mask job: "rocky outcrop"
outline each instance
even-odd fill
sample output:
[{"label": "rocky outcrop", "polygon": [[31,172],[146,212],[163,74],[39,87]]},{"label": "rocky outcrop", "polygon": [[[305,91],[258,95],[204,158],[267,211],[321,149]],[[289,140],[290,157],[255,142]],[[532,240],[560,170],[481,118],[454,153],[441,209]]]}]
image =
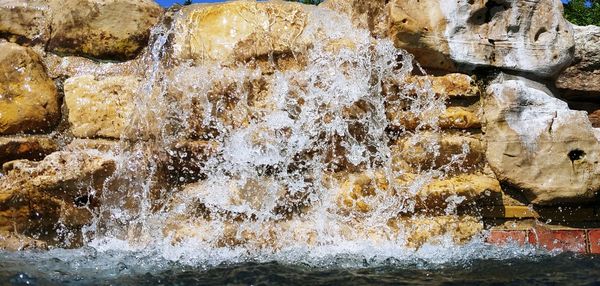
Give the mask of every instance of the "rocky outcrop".
[{"label": "rocky outcrop", "polygon": [[38,240],[22,235],[20,235],[5,231],[1,231],[0,234],[0,250],[10,251],[31,250],[47,250],[49,246],[45,242]]},{"label": "rocky outcrop", "polygon": [[39,56],[32,50],[12,43],[0,43],[0,135],[24,132],[30,133],[46,131],[56,124],[60,116],[59,101],[57,91],[54,83],[48,76]]},{"label": "rocky outcrop", "polygon": [[30,45],[40,44],[48,50],[60,54],[68,54],[103,59],[123,60],[135,57],[146,44],[150,33],[150,28],[157,23],[162,10],[153,0],[132,1],[122,0],[11,0],[0,3],[0,35],[14,42]]},{"label": "rocky outcrop", "polygon": [[548,204],[566,202],[589,201],[594,199],[595,192],[600,189],[600,151],[599,132],[591,126],[585,112],[569,110],[566,103],[553,97],[551,92],[541,84],[522,78],[502,74],[488,86],[489,98],[485,102],[486,137],[488,144],[486,155],[490,166],[500,180],[523,192],[530,201],[536,204]]},{"label": "rocky outcrop", "polygon": [[427,68],[452,71],[463,66],[471,67],[484,66],[495,67],[529,73],[543,77],[549,77],[558,73],[572,60],[574,43],[572,26],[562,17],[562,3],[558,0],[542,0],[528,1],[520,0],[500,1],[496,0],[476,1],[409,1],[397,0],[388,2],[389,26],[388,34],[397,47],[403,48],[414,54],[417,60]]},{"label": "rocky outcrop", "polygon": [[600,27],[591,25],[586,27],[577,26],[573,26],[575,41],[575,55],[573,63],[564,71],[560,75],[556,83],[557,87],[566,91],[566,96],[581,96],[585,97],[587,93],[595,93],[595,95],[600,95]]},{"label": "rocky outcrop", "polygon": [[130,123],[130,114],[133,110],[134,102],[141,80],[134,76],[111,76],[100,79],[96,79],[92,74],[70,78],[64,82],[65,103],[68,110],[68,120],[71,126],[71,131],[74,136],[81,138],[101,137],[118,139],[125,134],[125,129]]}]

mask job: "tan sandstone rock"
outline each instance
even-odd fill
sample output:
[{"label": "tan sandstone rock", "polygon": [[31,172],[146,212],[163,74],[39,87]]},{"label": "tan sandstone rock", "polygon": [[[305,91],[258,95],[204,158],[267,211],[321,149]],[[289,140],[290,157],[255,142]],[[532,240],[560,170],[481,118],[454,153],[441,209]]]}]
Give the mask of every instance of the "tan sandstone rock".
[{"label": "tan sandstone rock", "polygon": [[116,169],[115,159],[96,150],[84,150],[78,152],[58,151],[47,156],[44,160],[37,162],[25,160],[12,161],[4,164],[3,169],[5,176],[0,179],[1,188],[3,195],[21,195],[31,191],[35,191],[63,199],[68,202],[73,202],[77,196],[88,194],[92,189],[101,190],[105,179]]},{"label": "tan sandstone rock", "polygon": [[502,74],[488,86],[489,96],[486,100],[485,107],[486,131],[485,136],[488,144],[486,156],[490,166],[499,179],[522,191],[529,200],[536,204],[550,204],[554,203],[590,201],[594,199],[596,191],[600,189],[600,143],[598,130],[593,128],[585,112],[569,110],[566,103],[553,97],[550,91],[540,84],[518,77]]},{"label": "tan sandstone rock", "polygon": [[90,151],[68,152],[63,151],[52,153],[39,163],[26,160],[11,161],[3,165],[5,175],[0,178],[0,230],[24,235],[37,237],[50,244],[59,244],[63,246],[74,246],[79,245],[74,241],[60,241],[55,239],[61,235],[60,230],[55,228],[60,224],[67,231],[78,233],[83,225],[90,223],[92,216],[90,209],[98,206],[93,197],[101,192],[105,179],[112,174],[116,167],[113,159],[97,151]]},{"label": "tan sandstone rock", "polygon": [[0,165],[8,161],[20,159],[38,160],[43,158],[47,155],[58,150],[58,145],[56,141],[48,137],[42,136],[33,136],[21,137],[11,136],[9,137],[0,137]]},{"label": "tan sandstone rock", "polygon": [[577,92],[594,92],[600,95],[600,27],[591,25],[583,27],[574,25],[573,27],[575,35],[575,57],[573,62],[566,70],[562,72],[557,80],[556,85],[559,88],[569,90],[568,94],[573,96],[582,95]]},{"label": "tan sandstone rock", "polygon": [[47,1],[41,0],[5,0],[0,2],[0,37],[4,37],[13,42],[25,45],[46,44],[50,36],[50,13]]},{"label": "tan sandstone rock", "polygon": [[134,76],[110,76],[98,79],[90,75],[69,78],[64,84],[65,102],[69,112],[68,119],[71,126],[71,132],[77,137],[83,138],[100,137],[113,138],[117,139],[124,135],[128,126],[132,124],[130,116],[134,105],[134,101],[140,84],[140,79]]},{"label": "tan sandstone rock", "polygon": [[52,17],[52,31],[50,40],[48,44],[48,49],[56,53],[65,54],[71,54],[103,59],[116,59],[120,60],[134,58],[147,43],[151,27],[157,23],[162,10],[153,0],[130,1],[126,0],[49,0]]},{"label": "tan sandstone rock", "polygon": [[168,221],[163,229],[163,235],[171,239],[172,245],[200,245],[214,247],[237,247],[242,246],[247,250],[278,250],[284,248],[303,246],[328,245],[333,240],[343,239],[347,241],[368,241],[375,245],[393,241],[416,250],[426,244],[438,245],[446,243],[463,244],[469,241],[481,233],[484,225],[476,218],[471,216],[454,216],[448,215],[432,216],[394,217],[372,225],[364,219],[350,219],[342,221],[330,221],[316,222],[312,219],[297,218],[279,221],[261,221],[253,222],[224,220],[208,220],[204,218],[193,218],[183,215],[174,217]]},{"label": "tan sandstone rock", "polygon": [[423,65],[428,68],[452,71],[463,66],[490,66],[526,72],[545,77],[553,76],[570,63],[573,56],[573,31],[571,25],[563,18],[562,3],[558,0],[540,0],[530,1],[520,0],[498,1],[494,0],[474,1],[395,0],[387,3],[389,18],[389,35],[397,47],[403,48],[414,54],[417,60]]},{"label": "tan sandstone rock", "polygon": [[22,235],[20,235],[5,231],[1,231],[0,234],[0,250],[10,251],[33,250],[47,250],[48,248],[47,243],[43,241],[38,240]]},{"label": "tan sandstone rock", "polygon": [[68,54],[103,59],[122,60],[134,58],[146,44],[150,33],[150,28],[156,24],[163,10],[152,0],[129,1],[125,0],[7,0],[0,3],[0,36],[6,37],[11,41],[31,45],[40,44],[47,50],[60,54]]},{"label": "tan sandstone rock", "polygon": [[476,170],[481,168],[485,158],[485,144],[480,136],[462,134],[426,132],[420,132],[413,135],[402,138],[391,146],[393,166],[398,170],[403,169],[401,166],[410,165],[413,172],[432,168],[439,169],[443,168],[446,172],[462,170]]},{"label": "tan sandstone rock", "polygon": [[55,125],[60,117],[60,111],[57,91],[54,82],[47,76],[39,56],[32,50],[13,43],[0,43],[0,134],[12,134],[22,132],[37,132],[44,131]]},{"label": "tan sandstone rock", "polygon": [[481,121],[479,111],[474,107],[448,106],[442,114],[437,114],[436,118],[424,117],[423,114],[417,114],[413,112],[405,111],[398,111],[397,107],[392,106],[387,108],[386,109],[387,117],[390,122],[389,128],[396,130],[404,129],[404,130],[427,129],[438,127],[442,129],[474,129],[481,128]]},{"label": "tan sandstone rock", "polygon": [[[454,207],[472,202],[477,199],[492,195],[492,193],[500,193],[501,189],[498,180],[487,175],[479,174],[462,174],[451,177],[434,179],[426,176],[420,176],[416,174],[404,174],[396,177],[392,182],[381,172],[365,172],[357,174],[335,175],[339,183],[336,198],[337,204],[341,213],[350,214],[368,213],[375,210],[387,200],[394,198],[401,200],[411,200],[416,209],[432,211]],[[408,213],[413,211],[407,208]]]},{"label": "tan sandstone rock", "polygon": [[422,247],[425,243],[438,244],[443,242],[442,236],[449,235],[454,243],[464,244],[482,232],[483,228],[483,223],[477,218],[470,216],[437,216],[429,217],[416,216],[408,218],[402,217],[395,220],[390,220],[389,225],[390,227],[399,231],[405,239],[407,246],[417,248]]},{"label": "tan sandstone rock", "polygon": [[307,47],[299,39],[306,25],[307,15],[301,4],[285,2],[270,2],[237,1],[212,5],[190,5],[181,9],[181,15],[174,24],[175,28],[175,38],[174,57],[178,59],[192,59],[196,62],[207,63],[218,61],[224,63],[245,62],[253,58],[266,57],[270,54],[291,56],[292,52],[297,52]]},{"label": "tan sandstone rock", "polygon": [[385,5],[386,1],[384,0],[354,0],[350,1],[346,0],[327,0],[319,5],[319,8],[326,8],[338,12],[346,14],[351,17],[353,22],[356,27],[369,30],[376,38],[386,37],[387,21]]}]

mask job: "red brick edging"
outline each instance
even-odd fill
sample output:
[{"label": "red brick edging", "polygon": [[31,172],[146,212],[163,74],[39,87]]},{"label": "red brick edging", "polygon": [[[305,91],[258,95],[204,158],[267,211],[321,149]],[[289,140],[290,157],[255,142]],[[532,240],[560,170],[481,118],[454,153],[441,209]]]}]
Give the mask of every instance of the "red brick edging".
[{"label": "red brick edging", "polygon": [[524,246],[526,244],[534,245],[540,247],[550,250],[568,251],[580,253],[600,254],[600,229],[584,229],[554,230],[541,226],[536,226],[528,230],[491,230],[486,240],[489,243],[496,245],[502,245],[511,242]]}]

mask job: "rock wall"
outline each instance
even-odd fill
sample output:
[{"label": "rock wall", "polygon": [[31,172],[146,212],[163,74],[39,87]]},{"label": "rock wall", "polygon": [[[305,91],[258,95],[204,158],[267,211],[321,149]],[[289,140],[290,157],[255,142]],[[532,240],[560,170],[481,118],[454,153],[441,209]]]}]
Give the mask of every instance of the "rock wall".
[{"label": "rock wall", "polygon": [[[98,233],[81,231],[94,222],[98,229],[121,229],[120,235],[133,242],[160,231],[175,244],[192,238],[214,246],[245,245],[283,247],[282,233],[310,245],[316,243],[324,230],[308,218],[320,211],[339,219],[324,232],[349,239],[393,240],[404,236],[406,246],[417,247],[448,232],[460,243],[479,233],[484,225],[476,217],[482,208],[512,204],[554,205],[594,203],[600,186],[598,161],[600,133],[583,112],[568,108],[592,110],[588,98],[583,109],[572,97],[596,96],[596,70],[595,27],[574,27],[562,18],[562,4],[557,0],[521,1],[351,1],[329,0],[317,7],[288,2],[240,1],[209,5],[192,5],[164,11],[153,1],[99,0],[11,0],[0,3],[0,162],[0,230],[8,248],[77,246]],[[160,229],[144,229],[140,218],[161,213]],[[116,219],[107,211],[116,206],[124,209]],[[311,190],[318,184],[327,196]],[[316,200],[327,206],[326,211],[317,208]]]}]

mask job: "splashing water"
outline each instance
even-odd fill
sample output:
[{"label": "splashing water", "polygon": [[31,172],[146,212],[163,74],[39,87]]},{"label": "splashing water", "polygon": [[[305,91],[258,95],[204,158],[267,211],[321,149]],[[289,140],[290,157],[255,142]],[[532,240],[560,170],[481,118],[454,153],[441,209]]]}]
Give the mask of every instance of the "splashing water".
[{"label": "splashing water", "polygon": [[[148,67],[129,119],[131,123],[117,150],[118,168],[114,176],[108,180],[102,193],[102,206],[95,222],[85,230],[90,244],[99,248],[121,242],[128,249],[168,249],[169,254],[192,251],[217,251],[247,255],[285,253],[296,246],[316,251],[319,247],[333,253],[364,249],[366,245],[394,245],[401,249],[411,242],[412,231],[433,232],[426,223],[418,230],[418,220],[437,225],[460,225],[460,218],[428,218],[416,214],[416,193],[433,178],[443,178],[452,165],[459,165],[464,156],[455,156],[449,164],[412,171],[393,166],[390,146],[398,136],[390,134],[391,125],[400,134],[418,141],[422,130],[441,134],[437,120],[445,108],[445,98],[434,94],[431,89],[405,83],[415,64],[411,55],[394,47],[390,41],[372,39],[367,31],[354,28],[346,17],[320,9],[307,9],[311,19],[302,33],[318,35],[305,53],[286,55],[293,61],[305,64],[299,68],[279,68],[277,60],[281,55],[270,53],[265,59],[226,66],[173,58],[171,42],[176,25],[161,24],[152,31],[151,44],[141,62]],[[439,242],[454,245],[446,230],[429,234]],[[442,215],[453,216],[457,211],[451,200]],[[427,142],[427,149],[439,156],[437,142]],[[172,18],[183,17],[183,12],[172,11]]]}]

